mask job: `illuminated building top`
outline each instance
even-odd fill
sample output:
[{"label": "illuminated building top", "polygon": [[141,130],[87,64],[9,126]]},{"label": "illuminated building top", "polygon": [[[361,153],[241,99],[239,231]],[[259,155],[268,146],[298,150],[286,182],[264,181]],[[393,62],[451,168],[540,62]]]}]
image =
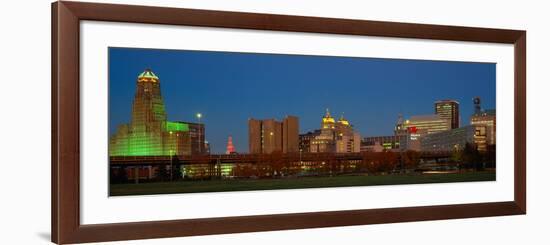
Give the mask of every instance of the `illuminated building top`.
[{"label": "illuminated building top", "polygon": [[338,123],[339,123],[346,126],[350,126],[350,125],[349,121],[345,119],[343,113],[342,114],[339,120],[338,119]]},{"label": "illuminated building top", "polygon": [[159,80],[158,76],[157,76],[149,69],[147,69],[141,73],[138,77],[138,82],[159,82]]},{"label": "illuminated building top", "polygon": [[331,116],[329,109],[327,107],[326,112],[325,116],[322,119],[322,128],[334,128],[335,119]]},{"label": "illuminated building top", "polygon": [[352,152],[360,152],[360,134],[354,130],[350,122],[342,115],[337,121],[332,117],[328,108],[327,108],[325,114],[322,119],[322,126],[318,134],[311,136],[308,140],[308,146],[302,145],[302,150],[309,152],[335,152],[339,153]]}]

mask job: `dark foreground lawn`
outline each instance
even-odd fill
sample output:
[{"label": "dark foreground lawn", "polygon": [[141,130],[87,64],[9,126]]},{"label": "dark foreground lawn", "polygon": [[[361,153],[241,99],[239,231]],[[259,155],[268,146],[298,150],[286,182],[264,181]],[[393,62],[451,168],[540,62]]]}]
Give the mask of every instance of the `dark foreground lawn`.
[{"label": "dark foreground lawn", "polygon": [[367,186],[380,185],[413,184],[434,183],[462,182],[479,181],[492,181],[496,180],[496,175],[494,171],[484,171],[482,172],[448,173],[428,174],[415,174],[367,176],[363,175],[323,177],[309,177],[277,179],[250,179],[187,181],[165,182],[158,182],[133,184],[114,184],[110,185],[111,196],[137,195],[160,194],[209,192],[238,191],[261,190],[284,189],[310,188],[331,187]]}]

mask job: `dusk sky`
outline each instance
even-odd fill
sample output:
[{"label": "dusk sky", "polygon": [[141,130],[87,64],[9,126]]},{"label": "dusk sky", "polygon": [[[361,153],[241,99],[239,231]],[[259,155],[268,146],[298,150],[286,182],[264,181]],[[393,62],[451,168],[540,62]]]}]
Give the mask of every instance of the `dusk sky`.
[{"label": "dusk sky", "polygon": [[392,135],[398,114],[402,113],[405,119],[413,115],[434,114],[434,101],[441,99],[454,99],[460,102],[461,126],[467,125],[474,110],[472,100],[476,96],[481,97],[482,108],[494,109],[496,102],[496,65],[492,63],[481,63],[338,57],[194,51],[117,48],[109,48],[109,133],[114,134],[118,124],[129,123],[137,76],[148,67],[159,77],[168,120],[196,122],[195,114],[199,112],[204,115],[201,121],[205,123],[206,139],[211,145],[212,153],[225,153],[227,138],[231,134],[237,152],[248,152],[248,118],[265,119],[274,118],[280,120],[287,115],[299,116],[300,133],[319,129],[326,107],[337,120],[342,112],[362,137]]}]

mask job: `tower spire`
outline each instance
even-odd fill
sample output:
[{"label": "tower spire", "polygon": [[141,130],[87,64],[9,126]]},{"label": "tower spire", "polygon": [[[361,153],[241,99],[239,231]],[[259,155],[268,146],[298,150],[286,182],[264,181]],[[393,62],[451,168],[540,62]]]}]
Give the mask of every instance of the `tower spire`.
[{"label": "tower spire", "polygon": [[325,116],[326,118],[330,118],[331,117],[330,113],[329,108],[326,108],[326,112]]},{"label": "tower spire", "polygon": [[330,114],[330,112],[328,108],[326,108],[326,113],[324,117],[322,119],[322,128],[334,128],[335,121]]},{"label": "tower spire", "polygon": [[232,138],[231,134],[228,138],[228,140],[226,150],[226,154],[230,154],[235,153],[235,149],[233,145]]}]

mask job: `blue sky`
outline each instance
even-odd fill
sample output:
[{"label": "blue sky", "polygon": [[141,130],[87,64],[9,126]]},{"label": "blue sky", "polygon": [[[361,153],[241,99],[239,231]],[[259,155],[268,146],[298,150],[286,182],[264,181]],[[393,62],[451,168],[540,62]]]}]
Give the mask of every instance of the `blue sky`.
[{"label": "blue sky", "polygon": [[237,152],[248,152],[247,120],[251,117],[261,119],[272,118],[281,119],[287,115],[299,116],[301,133],[319,128],[325,108],[329,108],[334,117],[345,116],[363,136],[391,135],[399,112],[406,118],[412,115],[434,114],[433,102],[440,99],[454,99],[460,102],[461,125],[467,125],[473,110],[472,97],[481,96],[483,108],[496,108],[496,64],[484,63],[341,57],[289,55],[171,50],[120,48],[109,48],[109,130],[111,134],[115,132],[117,125],[129,122],[137,75],[149,67],[160,78],[162,95],[166,106],[169,120],[196,121],[195,115],[198,111],[204,115],[202,120],[206,127],[206,137],[215,153],[224,152],[228,136],[232,135]]}]

